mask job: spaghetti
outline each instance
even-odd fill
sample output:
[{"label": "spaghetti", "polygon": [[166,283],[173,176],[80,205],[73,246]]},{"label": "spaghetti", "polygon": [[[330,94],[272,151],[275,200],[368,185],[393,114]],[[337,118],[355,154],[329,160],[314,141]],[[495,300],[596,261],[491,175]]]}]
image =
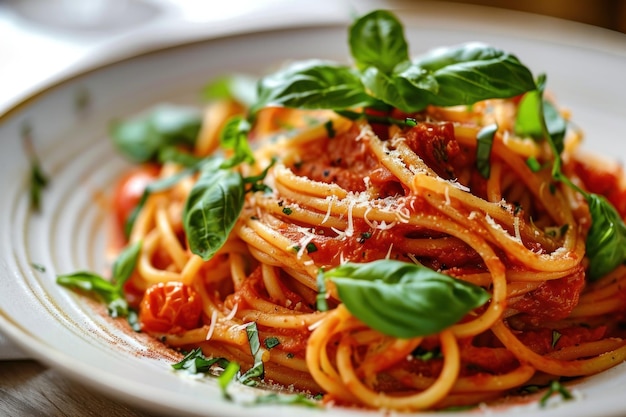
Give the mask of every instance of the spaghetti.
[{"label": "spaghetti", "polygon": [[[525,94],[482,99],[470,106],[427,105],[415,112],[399,106],[359,113],[362,117],[347,117],[345,112],[268,106],[258,109],[247,136],[254,150],[252,157],[226,171],[257,179],[262,188],[247,189],[232,229],[208,260],[191,250],[183,219],[199,174],[186,175],[170,187],[150,194],[140,209],[127,242],[141,244],[136,267],[125,287],[129,302],[139,309],[141,329],[182,352],[200,347],[205,355],[237,361],[244,370],[256,366],[246,331],[249,322],[257,324],[265,381],[324,395],[324,402],[405,411],[442,408],[497,399],[528,385],[543,384],[554,379],[596,374],[626,360],[626,344],[622,329],[626,267],[620,264],[602,277],[589,278],[588,236],[594,220],[587,200],[576,190],[605,196],[624,218],[626,211],[621,169],[594,162],[580,153],[581,132],[568,128],[560,155],[560,176],[568,181],[554,181],[554,148],[515,131]],[[432,270],[487,291],[491,299],[436,333],[402,338],[375,329],[346,306],[333,280],[320,281],[320,271],[330,271],[344,264],[366,264],[377,260],[400,261]],[[231,101],[218,101],[210,106],[192,152],[198,159],[220,152],[219,129],[229,117],[242,113],[242,107]],[[115,204],[124,222],[133,196],[127,183],[143,178],[145,183],[173,177],[186,169],[178,162],[146,165],[121,183]],[[486,159],[479,153],[485,126],[495,126]],[[381,298],[379,309],[395,310]],[[488,164],[488,176],[477,167]],[[322,300],[329,308],[319,309]]]}]

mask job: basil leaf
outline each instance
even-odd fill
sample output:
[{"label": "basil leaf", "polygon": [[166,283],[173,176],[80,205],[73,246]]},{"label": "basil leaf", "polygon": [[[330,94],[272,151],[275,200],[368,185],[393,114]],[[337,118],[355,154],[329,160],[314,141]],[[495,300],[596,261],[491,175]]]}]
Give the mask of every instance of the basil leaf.
[{"label": "basil leaf", "polygon": [[404,36],[403,26],[392,13],[382,10],[377,10],[357,19],[349,29],[349,42],[351,53],[358,67],[362,69],[372,66],[377,68],[384,73],[390,73],[396,65],[409,59],[407,43]]},{"label": "basil leaf", "polygon": [[366,93],[357,72],[351,68],[333,63],[315,60],[296,63],[281,71],[261,79],[258,86],[259,101],[250,109],[253,114],[265,106],[272,105],[306,109],[342,109],[372,105],[376,101]]},{"label": "basil leaf", "polygon": [[559,394],[564,401],[575,399],[574,397],[568,389],[557,380],[552,380],[545,394],[540,398],[539,403],[540,407],[542,408],[546,407],[548,401],[551,396],[555,394]]},{"label": "basil leaf", "polygon": [[530,137],[537,141],[540,141],[544,139],[544,122],[541,108],[542,102],[542,92],[535,90],[527,93],[522,97],[518,105],[517,113],[514,130],[516,134],[521,136]]},{"label": "basil leaf", "polygon": [[104,300],[107,304],[108,312],[111,317],[126,317],[129,313],[129,307],[124,295],[123,286],[134,270],[141,248],[141,241],[127,246],[120,254],[112,266],[112,280],[109,281],[97,274],[87,271],[83,271],[57,276],[56,281],[59,284],[72,289],[79,289],[94,294]]},{"label": "basil leaf", "polygon": [[223,148],[232,150],[234,152],[233,156],[224,162],[221,167],[228,168],[235,166],[243,162],[254,163],[254,157],[248,142],[248,135],[251,129],[251,125],[247,120],[240,116],[235,116],[227,121],[220,134],[220,143]]},{"label": "basil leaf", "polygon": [[255,103],[257,98],[257,93],[256,88],[258,79],[242,74],[233,74],[215,79],[203,89],[203,97],[208,100],[227,99],[234,100],[243,105],[248,107]]},{"label": "basil leaf", "polygon": [[215,164],[207,164],[202,169],[199,177],[189,194],[183,210],[183,225],[190,248],[193,253],[201,256],[203,260],[208,260],[222,247],[234,226],[243,207],[245,190],[243,178],[239,173],[221,169]]},{"label": "basil leaf", "polygon": [[57,284],[76,290],[82,290],[99,296],[107,305],[108,312],[111,317],[124,317],[128,315],[128,306],[121,288],[118,287],[101,276],[91,272],[83,271],[73,273],[64,275],[58,275],[56,280]]},{"label": "basil leaf", "polygon": [[495,123],[484,127],[477,133],[476,166],[478,171],[484,179],[488,179],[490,175],[490,161],[491,151],[495,134],[499,128]]},{"label": "basil leaf", "polygon": [[368,67],[363,73],[363,84],[378,99],[407,112],[414,112],[422,110],[428,105],[444,106],[467,105],[490,98],[508,98],[535,89],[535,83],[529,70],[515,56],[490,46],[478,43],[470,43],[458,46],[437,49],[412,62],[405,62],[396,66],[392,73],[388,74],[375,67]]},{"label": "basil leaf", "polygon": [[403,111],[411,113],[423,110],[429,103],[428,97],[425,90],[413,85],[405,78],[393,74],[389,75],[374,67],[369,67],[362,73],[362,82],[371,94],[378,99]]},{"label": "basil leaf", "polygon": [[621,217],[614,207],[603,197],[595,194],[586,194],[585,197],[588,203],[590,212],[592,219],[592,223],[586,241],[587,255],[589,259],[589,266],[588,275],[589,279],[593,281],[602,277],[613,270],[618,266],[626,261],[626,227]]},{"label": "basil leaf", "polygon": [[194,108],[171,105],[162,105],[153,109],[148,113],[126,121],[114,122],[111,126],[111,134],[113,141],[122,153],[132,161],[139,163],[147,162],[156,158],[160,149],[166,146],[179,145],[192,147],[200,129],[202,119],[199,111]]},{"label": "basil leaf", "polygon": [[121,290],[124,284],[132,274],[134,270],[138,259],[142,244],[142,241],[138,241],[133,244],[127,245],[121,253],[117,257],[112,267],[112,271],[113,279],[117,288]]},{"label": "basil leaf", "polygon": [[111,294],[115,292],[117,289],[115,285],[98,274],[86,271],[80,271],[69,274],[58,275],[56,280],[58,284],[68,287],[96,293],[105,299],[109,299]]},{"label": "basil leaf", "polygon": [[490,297],[489,293],[480,287],[436,272],[420,265],[392,260],[380,260],[362,264],[347,263],[325,273],[326,278],[330,279],[336,286],[340,299],[353,315],[375,330],[390,336],[401,338],[409,338],[434,334],[456,323],[470,311],[484,304]]},{"label": "basil leaf", "polygon": [[543,112],[547,130],[551,140],[553,143],[555,148],[559,155],[564,151],[564,140],[567,127],[567,123],[558,110],[553,104],[545,100],[543,102]]},{"label": "basil leaf", "polygon": [[188,152],[183,151],[176,147],[172,146],[168,146],[161,148],[158,153],[157,161],[161,164],[168,162],[172,162],[185,167],[189,168],[197,165],[204,159],[201,157],[199,157]]},{"label": "basil leaf", "polygon": [[515,96],[534,89],[535,83],[531,72],[513,55],[501,50],[485,44],[475,42],[452,47],[436,49],[414,62],[418,67],[431,73],[440,87],[431,98],[431,104],[439,106],[448,106],[464,104],[472,104],[481,100],[493,98],[506,98]]}]

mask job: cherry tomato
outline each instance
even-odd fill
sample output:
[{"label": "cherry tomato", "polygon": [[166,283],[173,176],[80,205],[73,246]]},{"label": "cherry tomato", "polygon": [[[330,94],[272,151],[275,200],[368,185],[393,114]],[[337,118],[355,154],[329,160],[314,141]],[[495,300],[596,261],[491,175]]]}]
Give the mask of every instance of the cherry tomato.
[{"label": "cherry tomato", "polygon": [[178,282],[170,282],[156,284],[150,287],[146,292],[140,305],[139,316],[139,320],[143,330],[147,332],[166,333],[177,333],[199,327],[202,310],[202,304],[200,296],[191,286]]},{"label": "cherry tomato", "polygon": [[128,218],[138,203],[147,185],[157,178],[159,171],[158,167],[154,165],[143,165],[134,169],[128,173],[118,182],[113,198],[113,205],[116,215],[116,219],[120,227],[123,228]]}]

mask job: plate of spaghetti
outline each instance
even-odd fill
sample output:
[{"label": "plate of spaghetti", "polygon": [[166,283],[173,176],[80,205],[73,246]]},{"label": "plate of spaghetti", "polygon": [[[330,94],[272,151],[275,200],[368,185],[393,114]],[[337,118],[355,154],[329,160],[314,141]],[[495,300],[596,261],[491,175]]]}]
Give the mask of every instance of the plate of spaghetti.
[{"label": "plate of spaghetti", "polygon": [[259,416],[268,414],[312,416],[427,415],[522,412],[526,415],[618,415],[625,405],[618,388],[626,379],[626,224],[626,186],[622,164],[626,150],[618,141],[626,92],[619,82],[626,68],[624,51],[595,49],[482,29],[450,30],[454,15],[439,23],[412,10],[368,10],[350,21],[217,37],[119,60],[67,79],[3,116],[2,175],[18,180],[3,183],[1,329],[40,360],[103,391],[146,408],[186,415]]}]

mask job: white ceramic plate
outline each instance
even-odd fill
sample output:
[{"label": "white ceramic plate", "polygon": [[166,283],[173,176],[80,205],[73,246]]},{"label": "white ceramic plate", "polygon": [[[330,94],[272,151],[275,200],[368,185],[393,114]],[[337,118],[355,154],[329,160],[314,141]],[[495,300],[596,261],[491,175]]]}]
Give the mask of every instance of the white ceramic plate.
[{"label": "white ceramic plate", "polygon": [[[210,78],[229,72],[261,72],[286,59],[320,57],[337,60],[347,60],[346,26],[351,16],[324,16],[322,12],[306,25],[291,26],[281,20],[280,29],[212,38],[112,62],[68,78],[21,102],[0,118],[0,329],[31,356],[112,396],[149,409],[180,415],[243,416],[319,416],[328,415],[328,411],[277,406],[247,407],[223,401],[214,380],[197,380],[182,377],[170,371],[171,356],[154,352],[145,338],[129,333],[110,322],[94,304],[54,284],[55,275],[83,269],[101,271],[106,268],[106,211],[102,196],[110,192],[113,183],[129,164],[117,156],[107,137],[107,126],[112,119],[130,115],[161,101],[200,104],[199,91]],[[587,147],[623,160],[626,156],[626,146],[622,140],[626,103],[626,36],[548,19],[470,7],[418,3],[415,7],[397,12],[404,22],[413,54],[434,47],[478,39],[513,52],[536,73],[547,72],[550,86],[562,104],[572,109],[575,121],[587,132]],[[622,387],[626,382],[626,365],[621,365],[602,374],[580,381],[574,387],[579,399],[540,411],[536,405],[488,407],[489,414],[519,412],[525,415],[558,416],[621,415],[626,406]],[[23,148],[24,134],[30,134],[43,167],[52,180],[43,197],[43,211],[39,214],[29,211],[28,185],[29,163]],[[376,415],[381,413],[333,409],[332,415],[351,416]],[[46,267],[42,273],[34,264]]]}]

